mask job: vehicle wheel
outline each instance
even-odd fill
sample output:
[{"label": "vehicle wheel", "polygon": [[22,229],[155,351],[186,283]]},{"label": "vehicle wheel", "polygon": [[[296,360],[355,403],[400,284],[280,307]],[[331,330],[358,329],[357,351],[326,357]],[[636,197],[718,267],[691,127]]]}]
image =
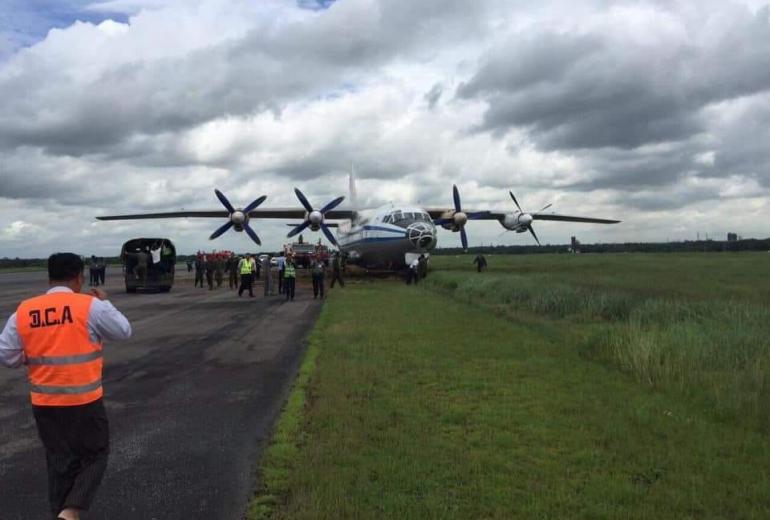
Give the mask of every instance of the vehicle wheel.
[{"label": "vehicle wheel", "polygon": [[126,292],[129,293],[136,293],[137,289],[136,287],[132,287],[126,286]]},{"label": "vehicle wheel", "polygon": [[161,286],[159,290],[160,292],[165,293],[169,292],[171,290],[171,286]]}]

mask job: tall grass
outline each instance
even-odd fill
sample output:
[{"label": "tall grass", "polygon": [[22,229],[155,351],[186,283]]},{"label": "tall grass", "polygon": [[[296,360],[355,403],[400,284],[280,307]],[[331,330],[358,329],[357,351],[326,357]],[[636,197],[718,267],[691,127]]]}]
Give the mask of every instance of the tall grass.
[{"label": "tall grass", "polygon": [[584,358],[611,364],[630,374],[640,382],[655,388],[674,391],[703,402],[713,410],[716,418],[746,424],[764,431],[770,431],[770,311],[766,306],[742,299],[698,298],[684,297],[680,294],[666,294],[659,280],[650,278],[650,292],[641,291],[638,273],[625,291],[618,282],[611,287],[585,285],[578,272],[568,278],[561,273],[487,273],[480,275],[466,271],[437,271],[430,274],[425,285],[461,301],[493,308],[514,319],[554,319],[570,326],[565,329],[575,333],[569,340],[577,343]]}]

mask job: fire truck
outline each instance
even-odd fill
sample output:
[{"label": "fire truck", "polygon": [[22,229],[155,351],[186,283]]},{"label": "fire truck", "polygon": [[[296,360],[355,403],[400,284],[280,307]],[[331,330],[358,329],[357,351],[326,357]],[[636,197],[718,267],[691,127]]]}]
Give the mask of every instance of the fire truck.
[{"label": "fire truck", "polygon": [[331,253],[328,247],[320,243],[320,239],[317,244],[305,243],[301,235],[296,243],[284,245],[284,255],[292,254],[295,261],[296,267],[305,268],[309,267],[314,260],[318,258],[328,266],[331,258]]}]

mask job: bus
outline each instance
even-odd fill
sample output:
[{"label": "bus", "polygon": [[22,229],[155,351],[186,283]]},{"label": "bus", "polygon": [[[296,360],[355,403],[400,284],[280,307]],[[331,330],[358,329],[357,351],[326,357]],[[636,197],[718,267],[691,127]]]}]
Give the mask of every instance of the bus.
[{"label": "bus", "polygon": [[176,249],[169,238],[134,238],[124,243],[120,255],[124,270],[126,293],[135,293],[138,289],[145,290],[153,290],[159,292],[168,292],[173,287],[176,259]]}]

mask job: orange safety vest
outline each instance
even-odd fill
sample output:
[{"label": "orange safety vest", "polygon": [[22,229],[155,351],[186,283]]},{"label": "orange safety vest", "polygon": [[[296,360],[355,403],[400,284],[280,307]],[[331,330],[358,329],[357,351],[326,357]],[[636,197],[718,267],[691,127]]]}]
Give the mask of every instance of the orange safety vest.
[{"label": "orange safety vest", "polygon": [[17,327],[24,349],[28,371],[32,404],[40,406],[74,406],[90,403],[102,397],[102,371],[103,363],[101,343],[91,341],[88,329],[88,317],[94,297],[89,295],[65,292],[58,292],[39,296],[23,301],[17,309]]}]

